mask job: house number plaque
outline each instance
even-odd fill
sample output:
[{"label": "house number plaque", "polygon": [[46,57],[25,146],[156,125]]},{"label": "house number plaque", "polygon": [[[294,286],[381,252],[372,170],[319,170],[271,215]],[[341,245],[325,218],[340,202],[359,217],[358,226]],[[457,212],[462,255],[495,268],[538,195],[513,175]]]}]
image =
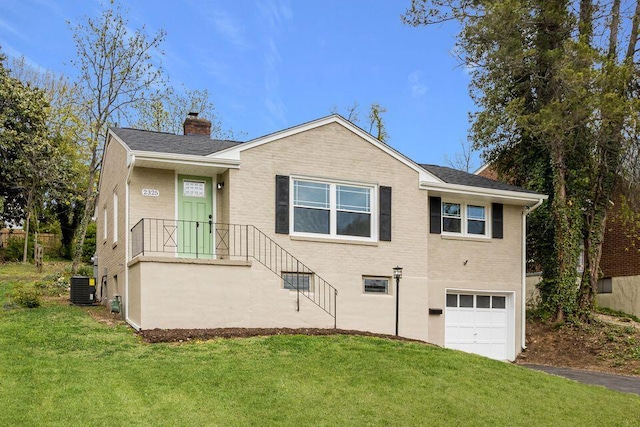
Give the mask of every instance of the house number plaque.
[{"label": "house number plaque", "polygon": [[142,189],[142,195],[148,197],[158,197],[160,194],[159,190],[155,189]]}]

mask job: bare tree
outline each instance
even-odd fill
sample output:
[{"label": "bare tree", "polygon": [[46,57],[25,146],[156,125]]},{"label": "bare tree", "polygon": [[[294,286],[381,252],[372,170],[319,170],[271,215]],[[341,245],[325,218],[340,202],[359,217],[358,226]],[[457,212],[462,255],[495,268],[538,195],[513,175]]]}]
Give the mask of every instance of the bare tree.
[{"label": "bare tree", "polygon": [[86,125],[82,140],[89,154],[89,168],[85,198],[85,207],[80,225],[76,237],[76,246],[72,270],[76,272],[80,262],[87,226],[94,210],[97,191],[96,182],[101,165],[102,153],[107,126],[119,119],[126,120],[130,115],[134,105],[145,99],[151,99],[156,88],[164,86],[160,67],[154,64],[154,60],[160,53],[159,48],[165,38],[165,32],[161,30],[150,36],[145,35],[144,27],[139,29],[131,30],[122,10],[119,6],[112,5],[95,18],[88,17],[85,23],[72,27],[77,53],[72,63],[78,70],[80,75],[78,84],[82,91],[83,114]]},{"label": "bare tree", "polygon": [[475,151],[471,142],[467,139],[466,141],[460,141],[460,146],[461,150],[455,153],[454,157],[452,158],[445,154],[444,157],[445,164],[455,169],[461,170],[466,172],[470,172],[476,168],[474,161],[474,155]]}]

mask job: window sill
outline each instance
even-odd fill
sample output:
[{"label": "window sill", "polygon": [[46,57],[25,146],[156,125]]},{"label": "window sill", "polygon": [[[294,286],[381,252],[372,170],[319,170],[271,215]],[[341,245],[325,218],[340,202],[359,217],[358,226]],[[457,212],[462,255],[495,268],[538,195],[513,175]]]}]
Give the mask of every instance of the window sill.
[{"label": "window sill", "polygon": [[448,240],[470,241],[485,243],[491,243],[492,239],[488,237],[477,237],[466,235],[468,236],[449,235],[441,234],[441,239]]},{"label": "window sill", "polygon": [[328,238],[316,237],[300,236],[290,235],[290,240],[299,241],[307,241],[323,243],[351,244],[352,245],[377,246],[378,246],[378,241],[368,241],[345,239],[340,239]]}]

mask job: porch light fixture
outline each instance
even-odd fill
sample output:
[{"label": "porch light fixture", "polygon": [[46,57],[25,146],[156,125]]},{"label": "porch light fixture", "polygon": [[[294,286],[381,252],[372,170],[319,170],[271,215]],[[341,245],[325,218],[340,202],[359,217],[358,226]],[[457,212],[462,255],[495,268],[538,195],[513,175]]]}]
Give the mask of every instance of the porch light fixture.
[{"label": "porch light fixture", "polygon": [[395,335],[398,336],[398,330],[399,308],[399,286],[400,280],[402,277],[402,267],[396,266],[393,270],[393,276],[396,282],[396,314],[395,331]]},{"label": "porch light fixture", "polygon": [[224,181],[220,181],[222,182],[217,182],[217,189],[220,190],[220,189],[224,188],[224,183],[225,185]]}]

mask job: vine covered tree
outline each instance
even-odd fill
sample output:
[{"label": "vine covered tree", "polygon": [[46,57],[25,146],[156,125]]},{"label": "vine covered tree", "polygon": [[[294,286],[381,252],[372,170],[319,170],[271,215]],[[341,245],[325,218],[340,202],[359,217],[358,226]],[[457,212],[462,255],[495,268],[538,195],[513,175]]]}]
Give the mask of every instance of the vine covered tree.
[{"label": "vine covered tree", "polygon": [[[550,196],[547,204],[532,214],[530,232],[535,256],[542,268],[543,279],[540,286],[543,308],[557,320],[588,320],[594,307],[602,243],[608,211],[615,188],[619,190],[622,177],[638,166],[629,157],[638,150],[638,79],[637,49],[640,20],[640,1],[622,5],[622,0],[601,3],[590,0],[514,0],[498,1],[413,0],[403,18],[406,24],[417,26],[456,20],[461,26],[456,45],[457,53],[471,71],[470,94],[479,108],[472,117],[471,136],[475,147],[482,150],[485,160],[492,163],[502,177]],[[578,286],[577,263],[582,247],[585,254],[585,269]]]}]

